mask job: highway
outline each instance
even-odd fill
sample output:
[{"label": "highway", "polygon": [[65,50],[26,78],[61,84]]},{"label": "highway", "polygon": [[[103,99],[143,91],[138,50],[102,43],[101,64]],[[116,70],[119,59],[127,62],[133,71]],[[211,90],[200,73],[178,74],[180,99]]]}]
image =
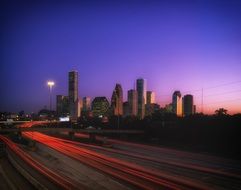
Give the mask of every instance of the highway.
[{"label": "highway", "polygon": [[[217,167],[220,163],[219,158],[208,156],[178,151],[159,148],[146,145],[142,145],[133,143],[127,143],[128,150],[120,150],[106,148],[93,145],[89,145],[77,142],[57,138],[36,132],[24,132],[24,136],[31,138],[56,150],[87,165],[130,185],[143,189],[223,189],[239,189],[240,185],[240,175],[237,173],[224,171]],[[124,145],[122,141],[113,140],[119,148]],[[160,151],[166,151],[167,156],[162,159],[159,159],[162,157]],[[215,159],[205,164],[204,160],[210,158]],[[207,167],[213,162],[218,162],[212,167]],[[220,162],[225,165],[229,166],[226,162]],[[173,160],[173,158],[179,159],[179,162]],[[181,162],[186,158],[188,162]],[[188,164],[193,160],[191,165]],[[122,145],[118,145],[119,142]]]},{"label": "highway", "polygon": [[29,132],[24,132],[24,135],[29,138],[34,137],[34,141],[35,140],[44,144],[85,164],[98,170],[114,177],[130,184],[131,185],[144,189],[181,189],[179,185],[175,184],[164,178],[158,175],[139,166],[126,162],[106,156],[80,147],[69,143],[57,138],[51,137],[34,131],[34,135]]},{"label": "highway", "polygon": [[[104,174],[114,179],[129,188],[134,189],[144,189],[149,190],[153,189],[182,190],[223,190],[228,189],[235,190],[239,190],[241,186],[241,167],[239,161],[231,160],[209,155],[176,150],[163,147],[158,147],[112,139],[108,139],[108,142],[112,144],[111,148],[90,144],[81,143],[76,141],[68,140],[68,133],[64,132],[63,138],[59,138],[38,132],[21,132],[24,138],[33,139],[44,146],[46,146],[74,160],[91,168],[96,171]],[[8,139],[6,137],[0,136],[3,141],[8,145],[9,149],[31,167],[47,178],[61,189],[86,189],[83,182],[75,181],[67,177],[62,176],[46,167],[43,162],[36,160]],[[75,133],[75,138],[89,138],[88,134]],[[22,126],[27,127],[31,127],[35,122],[23,124]],[[97,140],[103,140],[103,137],[97,136]]]},{"label": "highway", "polygon": [[[55,173],[46,167],[41,163],[38,162],[29,155],[24,152],[19,146],[4,136],[0,135],[0,140],[4,142],[7,145],[7,149],[8,155],[16,159],[14,160],[18,162],[18,165],[22,166],[27,173],[31,176],[35,176],[34,179],[38,181],[40,181],[40,189],[48,189],[53,190],[61,188],[62,189],[85,189],[80,186],[78,186],[72,183],[71,179],[67,179]],[[35,188],[39,188],[39,185],[38,187]]]},{"label": "highway", "polygon": [[[241,167],[240,162],[219,157],[197,153],[193,153],[185,151],[181,151],[162,147],[158,147],[140,144],[113,139],[106,140],[113,145],[113,149],[108,149],[98,146],[85,144],[83,143],[78,143],[84,146],[90,148],[97,151],[101,150],[106,152],[115,153],[120,155],[124,155],[142,159],[145,160],[149,160],[158,163],[169,164],[178,167],[193,169],[202,172],[212,173],[217,175],[224,176],[241,180]],[[76,133],[74,137],[81,138],[89,138],[89,136],[85,134],[80,133]],[[96,136],[96,139],[100,141],[104,141],[104,138],[100,136]],[[67,133],[61,133],[67,135]]]}]

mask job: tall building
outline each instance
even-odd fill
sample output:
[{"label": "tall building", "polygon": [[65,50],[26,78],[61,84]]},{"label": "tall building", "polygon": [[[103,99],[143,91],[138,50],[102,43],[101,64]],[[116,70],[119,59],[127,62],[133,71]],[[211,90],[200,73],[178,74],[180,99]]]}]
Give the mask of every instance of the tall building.
[{"label": "tall building", "polygon": [[140,119],[143,119],[145,115],[145,111],[146,97],[146,80],[141,78],[139,80],[138,78],[136,82],[136,86],[138,97],[137,99],[138,103],[138,110],[137,114]]},{"label": "tall building", "polygon": [[151,91],[147,91],[146,96],[147,99],[145,107],[145,115],[148,116],[152,114],[153,112],[154,114],[155,108],[155,93]]},{"label": "tall building", "polygon": [[83,100],[83,106],[82,111],[85,112],[89,112],[91,109],[91,98],[89,97],[84,97]]},{"label": "tall building", "polygon": [[137,91],[132,89],[133,90],[129,90],[128,93],[128,97],[129,111],[129,115],[136,116],[137,116]]},{"label": "tall building", "polygon": [[69,101],[70,113],[70,117],[72,120],[76,120],[78,116],[78,72],[76,71],[70,71],[69,74],[68,88],[69,96]]},{"label": "tall building", "polygon": [[147,91],[146,99],[147,98],[146,104],[150,105],[148,104],[154,104],[155,102],[155,93],[152,91]]},{"label": "tall building", "polygon": [[122,88],[120,84],[116,84],[115,88],[112,95],[111,102],[111,110],[113,115],[123,115],[123,93]]},{"label": "tall building", "polygon": [[173,93],[172,100],[172,109],[173,113],[174,113],[178,116],[182,116],[182,100],[180,91],[176,91]]},{"label": "tall building", "polygon": [[93,101],[92,102],[92,110],[93,114],[95,117],[99,117],[108,116],[109,108],[109,103],[106,97],[95,97]]},{"label": "tall building", "polygon": [[56,111],[58,116],[67,116],[69,113],[69,103],[68,96],[58,95],[56,97]]},{"label": "tall building", "polygon": [[194,110],[193,97],[192,95],[188,94],[189,95],[185,95],[183,98],[183,112],[184,116],[186,116],[194,114]]},{"label": "tall building", "polygon": [[123,105],[123,116],[125,117],[131,115],[130,112],[129,103],[128,102],[124,102]]},{"label": "tall building", "polygon": [[81,115],[82,110],[83,106],[83,102],[81,98],[79,98],[78,101],[78,106],[77,113],[77,117],[80,117]]}]

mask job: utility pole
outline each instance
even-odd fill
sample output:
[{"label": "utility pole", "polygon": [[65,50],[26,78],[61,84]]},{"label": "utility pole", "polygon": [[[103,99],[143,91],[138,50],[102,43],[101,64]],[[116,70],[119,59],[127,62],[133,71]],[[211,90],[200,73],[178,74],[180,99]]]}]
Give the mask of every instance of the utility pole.
[{"label": "utility pole", "polygon": [[202,89],[202,96],[201,109],[202,114],[203,112],[203,87]]}]

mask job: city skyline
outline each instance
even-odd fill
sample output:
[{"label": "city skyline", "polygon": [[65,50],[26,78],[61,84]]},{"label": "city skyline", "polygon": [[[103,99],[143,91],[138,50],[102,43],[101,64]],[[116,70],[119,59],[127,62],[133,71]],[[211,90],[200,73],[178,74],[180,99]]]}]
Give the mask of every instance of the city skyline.
[{"label": "city skyline", "polygon": [[28,112],[36,112],[48,104],[48,90],[45,82],[52,79],[56,84],[53,88],[53,97],[58,94],[67,94],[67,86],[66,73],[74,69],[80,71],[79,97],[91,96],[92,100],[95,96],[106,96],[109,101],[115,84],[120,83],[123,89],[124,100],[127,100],[127,90],[132,89],[137,78],[146,78],[148,82],[148,89],[156,93],[156,101],[162,107],[171,102],[172,93],[177,89],[184,95],[189,93],[193,95],[198,113],[200,109],[203,87],[203,97],[204,113],[213,113],[217,108],[224,107],[230,113],[241,112],[240,86],[241,80],[239,72],[241,68],[241,46],[240,1],[208,1],[204,3],[200,1],[186,1],[180,2],[174,1],[142,1],[137,4],[133,1],[120,3],[105,1],[101,4],[85,2],[77,3],[59,3],[58,5],[44,2],[32,3],[2,3],[1,10],[3,21],[3,29],[1,33],[1,42],[2,58],[0,76],[2,81],[1,90],[0,107],[1,111],[8,111],[17,112],[21,110]]},{"label": "city skyline", "polygon": [[19,189],[42,189],[131,190],[141,189],[146,190],[159,189],[178,190],[222,190],[226,189],[241,190],[241,149],[240,145],[241,127],[241,0],[57,0],[0,0],[0,161],[0,190]]}]

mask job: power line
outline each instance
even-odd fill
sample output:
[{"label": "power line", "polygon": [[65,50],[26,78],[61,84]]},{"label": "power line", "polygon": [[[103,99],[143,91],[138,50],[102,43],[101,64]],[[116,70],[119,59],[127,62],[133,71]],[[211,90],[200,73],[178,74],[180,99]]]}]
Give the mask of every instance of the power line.
[{"label": "power line", "polygon": [[[217,85],[204,88],[203,88],[192,90],[185,91],[181,92],[185,94],[186,93],[201,92],[204,90],[210,89],[214,89],[220,87],[229,85],[241,83],[241,80],[237,81],[235,81],[221,84]],[[165,94],[167,95],[158,95],[162,97],[169,96],[171,95],[169,94]]]},{"label": "power line", "polygon": [[[221,93],[212,94],[204,95],[204,97],[208,97],[217,96],[228,94],[233,94],[239,92],[241,92],[241,89],[233,91],[229,91]],[[199,97],[195,98],[195,99],[199,99],[201,97],[197,98]]]},{"label": "power line", "polygon": [[[204,104],[204,105],[208,105],[213,104],[225,102],[230,102],[234,101],[241,100],[241,98],[237,98],[239,99],[226,100],[222,101],[218,101]],[[197,104],[195,105],[199,105],[201,104]]]}]

